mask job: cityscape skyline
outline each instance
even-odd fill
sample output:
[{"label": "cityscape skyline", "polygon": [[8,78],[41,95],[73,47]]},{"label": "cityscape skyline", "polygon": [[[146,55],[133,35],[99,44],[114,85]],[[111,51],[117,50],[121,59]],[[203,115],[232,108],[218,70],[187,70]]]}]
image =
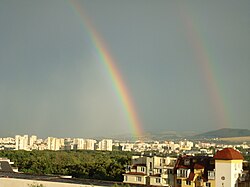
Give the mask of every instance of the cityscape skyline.
[{"label": "cityscape skyline", "polygon": [[230,0],[202,2],[190,1],[129,1],[119,2],[112,0],[100,1],[94,0],[52,1],[10,0],[0,2],[0,25],[2,29],[0,36],[0,121],[2,127],[0,136],[11,136],[17,134],[36,134],[42,137],[56,135],[60,137],[88,137],[109,136],[123,134],[131,134],[138,135],[144,132],[177,131],[189,131],[204,132],[224,128],[233,128],[248,129],[250,118],[249,114],[250,100],[250,75],[248,71],[250,67],[250,39],[249,34],[250,26],[249,13],[250,1],[237,2]]}]

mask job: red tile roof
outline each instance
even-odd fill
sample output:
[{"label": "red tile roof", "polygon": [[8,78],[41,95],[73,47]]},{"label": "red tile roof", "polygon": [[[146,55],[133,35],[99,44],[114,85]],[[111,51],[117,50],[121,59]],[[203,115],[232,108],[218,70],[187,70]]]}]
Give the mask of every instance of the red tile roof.
[{"label": "red tile roof", "polygon": [[187,166],[182,165],[178,165],[177,167],[176,165],[176,168],[189,169],[189,167]]},{"label": "red tile roof", "polygon": [[193,181],[193,180],[195,176],[194,172],[190,172],[189,177],[186,179],[189,181]]},{"label": "red tile roof", "polygon": [[199,164],[195,164],[194,167],[194,169],[204,169],[204,166]]},{"label": "red tile roof", "polygon": [[217,160],[242,160],[244,159],[240,152],[235,150],[232,148],[226,148],[222,150],[217,152],[214,156],[214,159]]}]

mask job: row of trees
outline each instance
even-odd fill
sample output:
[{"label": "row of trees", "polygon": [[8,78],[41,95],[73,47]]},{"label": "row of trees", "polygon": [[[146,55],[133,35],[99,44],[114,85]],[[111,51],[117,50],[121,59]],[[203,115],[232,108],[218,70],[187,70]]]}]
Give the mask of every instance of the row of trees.
[{"label": "row of trees", "polygon": [[70,175],[74,177],[81,178],[98,179],[102,180],[123,181],[124,166],[129,164],[131,160],[131,153],[127,152],[118,152],[86,151],[24,151],[20,150],[18,151],[0,151],[0,157],[6,157],[14,162],[14,166],[18,167],[19,171],[28,173],[37,174],[49,174]]}]

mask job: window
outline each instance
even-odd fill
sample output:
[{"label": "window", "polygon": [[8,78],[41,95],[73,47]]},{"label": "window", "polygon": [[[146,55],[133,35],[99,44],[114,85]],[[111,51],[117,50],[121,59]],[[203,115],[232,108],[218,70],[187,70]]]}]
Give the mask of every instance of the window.
[{"label": "window", "polygon": [[177,179],[177,184],[180,185],[182,184],[182,180],[181,179]]},{"label": "window", "polygon": [[126,176],[124,176],[124,181],[128,181],[128,177]]},{"label": "window", "polygon": [[156,178],[156,183],[161,183],[161,179],[160,178]]},{"label": "window", "polygon": [[136,181],[141,182],[142,180],[142,178],[140,177],[136,177]]},{"label": "window", "polygon": [[150,164],[150,170],[152,170],[153,166],[151,161]]},{"label": "window", "polygon": [[177,177],[181,177],[186,178],[188,177],[190,173],[190,169],[177,169]]},{"label": "window", "polygon": [[186,185],[191,185],[191,181],[187,180],[186,181]]},{"label": "window", "polygon": [[141,167],[141,172],[144,172],[145,170],[145,168],[143,167]]},{"label": "window", "polygon": [[184,165],[190,165],[190,160],[189,159],[185,159],[184,161]]},{"label": "window", "polygon": [[208,171],[208,179],[215,179],[215,171]]},{"label": "window", "polygon": [[206,185],[206,187],[211,187],[211,183],[207,182]]},{"label": "window", "polygon": [[167,172],[167,174],[173,174],[173,170],[172,169],[168,169]]}]

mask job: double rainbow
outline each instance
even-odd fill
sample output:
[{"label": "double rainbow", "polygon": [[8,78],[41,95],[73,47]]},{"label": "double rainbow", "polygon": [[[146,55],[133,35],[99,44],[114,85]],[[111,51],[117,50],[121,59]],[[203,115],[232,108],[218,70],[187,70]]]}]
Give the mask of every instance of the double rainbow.
[{"label": "double rainbow", "polygon": [[200,72],[203,74],[204,84],[205,85],[213,107],[217,122],[217,127],[222,128],[231,127],[230,121],[230,117],[228,114],[227,108],[225,104],[225,99],[222,95],[218,83],[219,82],[216,77],[214,67],[212,56],[209,54],[209,50],[205,41],[205,37],[200,30],[198,26],[195,22],[195,18],[192,14],[185,2],[179,3],[180,13],[181,19],[186,29],[186,33],[189,40],[190,45],[194,52],[196,59],[197,64],[198,62],[198,67],[200,67]]}]

